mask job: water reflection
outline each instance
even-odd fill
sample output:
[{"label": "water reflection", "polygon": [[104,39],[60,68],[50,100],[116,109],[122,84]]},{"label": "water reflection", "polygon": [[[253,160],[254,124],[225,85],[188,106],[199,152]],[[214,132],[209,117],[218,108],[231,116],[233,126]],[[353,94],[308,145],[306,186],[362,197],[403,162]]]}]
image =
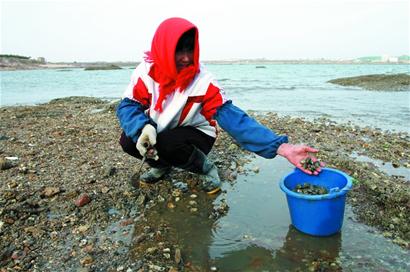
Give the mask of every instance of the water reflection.
[{"label": "water reflection", "polygon": [[278,249],[267,248],[253,244],[242,250],[235,250],[228,253],[225,253],[223,257],[214,260],[214,265],[223,271],[293,271],[304,271],[308,269],[311,271],[343,271],[338,261],[339,253],[341,249],[341,233],[336,234],[328,237],[316,237],[304,234],[300,232],[290,225],[282,246]]}]

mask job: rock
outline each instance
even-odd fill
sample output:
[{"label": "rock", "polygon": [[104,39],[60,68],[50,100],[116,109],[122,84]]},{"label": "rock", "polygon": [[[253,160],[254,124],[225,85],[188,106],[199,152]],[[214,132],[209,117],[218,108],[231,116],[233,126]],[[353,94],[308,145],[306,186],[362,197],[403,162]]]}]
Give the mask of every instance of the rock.
[{"label": "rock", "polygon": [[80,195],[75,202],[75,204],[77,207],[81,207],[89,203],[90,201],[91,203],[91,199],[87,193],[84,193]]},{"label": "rock", "polygon": [[46,187],[41,194],[41,196],[46,197],[51,197],[61,192],[60,188],[56,187]]},{"label": "rock", "polygon": [[393,74],[389,75],[385,74],[373,74],[369,75],[334,79],[327,82],[331,83],[336,84],[344,86],[354,86],[361,87],[368,90],[394,91],[406,91],[410,90],[410,75],[404,74]]},{"label": "rock", "polygon": [[0,158],[0,170],[6,170],[12,168],[16,166],[12,161],[2,158]]},{"label": "rock", "polygon": [[106,186],[105,186],[101,188],[101,192],[104,194],[108,193],[110,189],[110,188]]},{"label": "rock", "polygon": [[86,266],[92,264],[94,261],[92,257],[91,256],[87,256],[85,257],[80,260],[80,264],[84,266]]},{"label": "rock", "polygon": [[174,259],[176,264],[180,264],[182,260],[181,253],[180,249],[178,248],[176,248],[175,251]]}]

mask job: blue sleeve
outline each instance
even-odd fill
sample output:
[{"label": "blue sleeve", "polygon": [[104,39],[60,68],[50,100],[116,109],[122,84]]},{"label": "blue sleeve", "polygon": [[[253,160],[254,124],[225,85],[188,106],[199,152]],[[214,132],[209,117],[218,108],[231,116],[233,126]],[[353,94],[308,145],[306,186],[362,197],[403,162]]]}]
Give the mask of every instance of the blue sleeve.
[{"label": "blue sleeve", "polygon": [[271,130],[257,122],[256,120],[250,117],[241,109],[233,105],[231,101],[226,101],[217,111],[214,117],[217,121],[220,127],[233,137],[244,149],[255,153],[265,158],[272,158],[276,156],[277,150],[282,143],[288,143],[288,136],[278,136]]},{"label": "blue sleeve", "polygon": [[138,138],[141,133],[141,131],[146,124],[151,123],[149,118],[144,112],[143,106],[139,103],[128,98],[124,98],[120,103],[117,109],[116,113],[120,123],[120,125],[124,132],[128,137],[131,137],[134,142],[137,142]]}]

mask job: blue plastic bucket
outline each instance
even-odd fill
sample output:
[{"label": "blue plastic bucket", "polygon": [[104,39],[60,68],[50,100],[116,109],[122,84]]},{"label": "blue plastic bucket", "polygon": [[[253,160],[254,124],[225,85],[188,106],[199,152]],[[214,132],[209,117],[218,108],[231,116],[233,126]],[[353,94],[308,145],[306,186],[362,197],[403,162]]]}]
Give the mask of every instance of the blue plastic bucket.
[{"label": "blue plastic bucket", "polygon": [[[346,174],[338,170],[330,168],[322,168],[320,175],[309,175],[297,169],[287,175],[280,181],[280,189],[286,193],[292,224],[299,230],[305,233],[316,236],[328,236],[339,232],[342,226],[345,206],[346,194],[352,187],[352,182],[350,177]],[[292,191],[297,185],[307,183],[324,187],[330,192],[324,195],[310,195],[297,193]]]}]

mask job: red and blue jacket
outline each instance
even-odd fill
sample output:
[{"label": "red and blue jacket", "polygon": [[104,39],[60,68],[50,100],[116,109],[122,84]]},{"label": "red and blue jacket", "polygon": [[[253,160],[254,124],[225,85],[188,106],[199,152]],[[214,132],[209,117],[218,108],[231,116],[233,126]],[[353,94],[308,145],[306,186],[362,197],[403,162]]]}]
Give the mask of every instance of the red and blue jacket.
[{"label": "red and blue jacket", "polygon": [[[153,124],[159,132],[182,126],[191,126],[212,137],[217,137],[216,123],[235,139],[243,148],[266,158],[272,158],[276,156],[276,151],[281,144],[288,142],[287,136],[279,136],[252,118],[226,98],[223,90],[214,77],[204,66],[199,63],[199,53],[198,34],[196,26],[183,18],[171,18],[164,21],[157,30],[152,41],[151,51],[147,53],[148,57],[137,66],[131,77],[131,81],[125,91],[117,110],[117,114],[120,124],[126,135],[136,142],[144,126],[149,123]],[[194,28],[196,32],[193,64],[186,73],[177,73],[175,66],[175,50],[178,40],[186,31]]]}]

